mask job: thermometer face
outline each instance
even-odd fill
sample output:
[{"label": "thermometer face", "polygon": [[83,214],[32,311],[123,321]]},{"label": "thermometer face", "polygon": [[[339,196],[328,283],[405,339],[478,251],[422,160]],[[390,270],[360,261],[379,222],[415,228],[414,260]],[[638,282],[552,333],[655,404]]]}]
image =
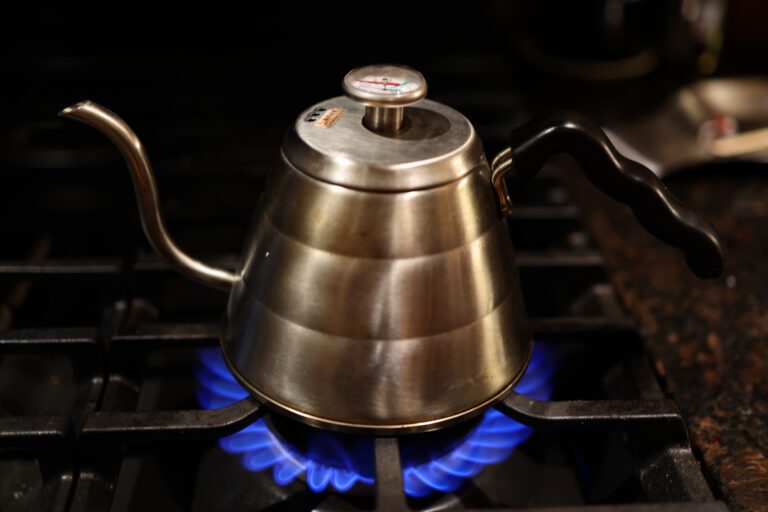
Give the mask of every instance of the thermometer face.
[{"label": "thermometer face", "polygon": [[367,75],[359,79],[353,81],[353,85],[361,91],[382,96],[391,96],[405,94],[418,89],[421,84],[403,77],[388,77],[377,75]]},{"label": "thermometer face", "polygon": [[343,82],[344,89],[348,96],[369,106],[386,107],[399,107],[411,104],[423,98],[427,90],[427,86],[423,76],[417,71],[404,66],[388,65],[372,65],[354,70],[347,74]]}]

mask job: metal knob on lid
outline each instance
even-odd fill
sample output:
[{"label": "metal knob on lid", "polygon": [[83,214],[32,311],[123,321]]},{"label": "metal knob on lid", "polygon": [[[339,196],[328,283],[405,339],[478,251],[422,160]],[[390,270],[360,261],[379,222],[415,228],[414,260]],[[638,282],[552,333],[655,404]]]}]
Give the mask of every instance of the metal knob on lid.
[{"label": "metal knob on lid", "polygon": [[365,105],[364,125],[374,132],[392,135],[401,129],[404,119],[404,107],[420,100],[425,97],[427,90],[427,83],[421,73],[409,67],[394,65],[370,65],[350,71],[345,77],[342,84],[345,93],[351,98]]}]

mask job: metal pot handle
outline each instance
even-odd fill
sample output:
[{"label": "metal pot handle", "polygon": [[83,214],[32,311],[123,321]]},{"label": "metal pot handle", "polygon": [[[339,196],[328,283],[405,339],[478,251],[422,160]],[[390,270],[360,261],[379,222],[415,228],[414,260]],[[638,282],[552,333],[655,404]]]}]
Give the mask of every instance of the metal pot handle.
[{"label": "metal pot handle", "polygon": [[648,231],[662,241],[681,250],[691,271],[699,277],[716,277],[721,274],[723,265],[723,247],[714,226],[699,213],[678,200],[652,171],[639,163],[623,156],[615,149],[599,126],[584,116],[573,112],[558,112],[526,122],[513,129],[510,138],[510,146],[495,157],[492,163],[492,184],[496,191],[503,214],[508,215],[513,207],[503,178],[510,170],[517,178],[528,179],[535,175],[552,156],[563,152],[571,155],[577,160],[586,176],[598,189],[630,207],[639,223]]}]

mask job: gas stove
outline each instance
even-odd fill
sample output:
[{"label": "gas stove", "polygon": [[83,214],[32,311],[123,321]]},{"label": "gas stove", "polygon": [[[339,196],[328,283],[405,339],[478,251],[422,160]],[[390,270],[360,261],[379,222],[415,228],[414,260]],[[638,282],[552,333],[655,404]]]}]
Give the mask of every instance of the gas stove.
[{"label": "gas stove", "polygon": [[[470,424],[439,432],[394,438],[354,439],[298,425],[267,410],[240,390],[219,357],[216,316],[223,297],[188,286],[151,255],[133,261],[56,259],[43,254],[54,244],[43,237],[31,244],[31,257],[0,265],[0,276],[10,299],[6,306],[8,327],[0,333],[3,418],[0,423],[3,447],[2,500],[10,509],[24,509],[41,500],[43,510],[269,510],[282,509],[357,510],[507,508],[579,506],[571,510],[588,510],[597,503],[614,504],[614,510],[646,510],[630,503],[673,502],[668,510],[720,510],[701,473],[676,406],[661,393],[637,332],[614,298],[601,259],[579,221],[579,213],[557,181],[553,169],[530,185],[535,193],[519,199],[509,229],[517,247],[527,305],[534,320],[537,354],[515,394]],[[101,320],[97,326],[74,327],[89,317]],[[189,317],[211,319],[190,324]],[[430,469],[447,466],[438,476]]]},{"label": "gas stove", "polygon": [[[86,130],[57,124],[51,117],[18,121],[0,139],[0,177],[4,202],[0,234],[8,242],[0,255],[0,447],[0,508],[11,510],[81,511],[184,510],[500,510],[723,511],[727,507],[715,500],[693,452],[681,413],[660,387],[639,332],[623,310],[609,282],[606,267],[558,175],[566,164],[556,160],[530,183],[509,188],[516,209],[507,223],[516,250],[524,297],[534,330],[534,358],[512,395],[478,417],[437,431],[396,437],[353,436],[306,426],[271,411],[242,390],[223,363],[217,344],[226,295],[186,282],[151,252],[143,240],[123,164],[104,141]],[[123,97],[123,112],[136,111],[138,126],[155,158],[168,224],[185,248],[223,266],[235,262],[256,196],[291,115],[248,103],[245,94],[232,94],[207,111],[203,90],[162,109],[163,98],[143,98],[131,109],[131,95]],[[436,71],[437,97],[464,112],[475,123],[490,155],[502,147],[521,100],[505,88],[481,89],[476,84],[505,82],[494,65],[468,73],[500,80],[467,80],[450,88]],[[169,113],[197,105],[181,117]],[[146,105],[154,100],[162,115]],[[152,152],[156,144],[169,153]]]}]

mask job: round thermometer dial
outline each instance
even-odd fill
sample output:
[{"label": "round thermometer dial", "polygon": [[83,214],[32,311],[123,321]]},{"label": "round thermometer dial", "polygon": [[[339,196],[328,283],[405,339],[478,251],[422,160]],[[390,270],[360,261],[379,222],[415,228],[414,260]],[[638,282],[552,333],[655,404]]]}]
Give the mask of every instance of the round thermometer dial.
[{"label": "round thermometer dial", "polygon": [[378,95],[388,96],[405,94],[414,90],[418,89],[420,84],[408,80],[403,78],[390,78],[385,76],[375,75],[369,75],[354,81],[353,86],[359,90]]},{"label": "round thermometer dial", "polygon": [[356,100],[367,105],[382,107],[396,107],[408,105],[422,99],[426,94],[427,86],[423,76],[417,71],[404,66],[386,65],[373,65],[355,69],[347,74],[343,82],[343,87],[346,94]]}]

